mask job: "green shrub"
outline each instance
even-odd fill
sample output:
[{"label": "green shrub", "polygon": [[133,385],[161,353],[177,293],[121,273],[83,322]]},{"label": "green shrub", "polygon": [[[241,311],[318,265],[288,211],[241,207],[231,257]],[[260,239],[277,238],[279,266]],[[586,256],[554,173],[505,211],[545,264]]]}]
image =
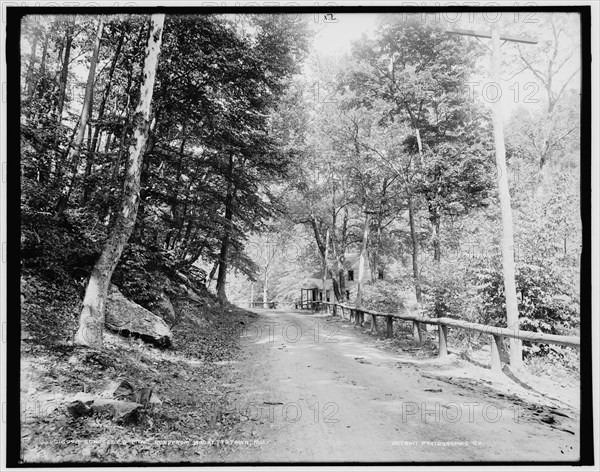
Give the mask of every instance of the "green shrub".
[{"label": "green shrub", "polygon": [[363,288],[363,308],[386,313],[396,313],[403,309],[405,305],[405,300],[401,285],[398,281],[390,280],[378,280],[377,282],[365,284]]},{"label": "green shrub", "polygon": [[[519,329],[536,332],[551,334],[571,334],[577,331],[579,324],[579,305],[573,294],[567,293],[566,285],[562,283],[559,275],[554,269],[528,264],[517,264],[515,277],[517,289],[519,316]],[[476,276],[478,282],[477,289],[482,301],[482,308],[480,312],[480,322],[496,326],[507,326],[503,277],[502,270],[497,267],[479,269]],[[550,348],[544,344],[524,342],[524,352],[526,356],[548,354]]]},{"label": "green shrub", "polygon": [[426,316],[435,318],[440,317],[448,317],[460,319],[468,319],[467,313],[470,311],[467,306],[468,300],[470,300],[473,294],[468,293],[467,278],[458,272],[454,264],[441,262],[436,263],[429,267],[422,277],[422,287],[424,302],[424,311]]}]

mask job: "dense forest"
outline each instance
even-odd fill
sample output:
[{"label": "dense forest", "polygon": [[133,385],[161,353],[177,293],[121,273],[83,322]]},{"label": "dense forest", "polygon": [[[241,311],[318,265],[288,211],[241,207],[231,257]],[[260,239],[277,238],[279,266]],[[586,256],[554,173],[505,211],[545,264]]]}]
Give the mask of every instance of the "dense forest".
[{"label": "dense forest", "polygon": [[[160,311],[161,300],[176,296],[183,282],[212,291],[221,303],[262,301],[291,306],[298,300],[302,284],[321,273],[332,279],[335,300],[388,311],[413,310],[428,316],[448,316],[502,326],[506,323],[501,245],[502,231],[498,186],[501,177],[494,160],[494,139],[489,95],[472,93],[474,77],[486,76],[491,54],[483,41],[450,34],[437,22],[383,14],[374,33],[354,43],[344,57],[328,57],[311,48],[311,16],[276,15],[169,15],[158,22],[142,15],[25,17],[21,26],[22,41],[21,62],[22,276],[45,295],[24,306],[24,328],[43,339],[72,339],[79,322],[99,317],[111,280],[128,298],[147,308]],[[541,37],[537,45],[510,44],[503,48],[505,75],[534,77],[535,82],[517,81],[510,89],[515,103],[505,124],[506,157],[514,233],[515,276],[521,329],[561,334],[579,331],[578,282],[581,227],[579,215],[579,119],[577,17],[542,14],[530,32]],[[345,289],[348,259],[358,253],[370,264],[370,275],[355,293]]]}]

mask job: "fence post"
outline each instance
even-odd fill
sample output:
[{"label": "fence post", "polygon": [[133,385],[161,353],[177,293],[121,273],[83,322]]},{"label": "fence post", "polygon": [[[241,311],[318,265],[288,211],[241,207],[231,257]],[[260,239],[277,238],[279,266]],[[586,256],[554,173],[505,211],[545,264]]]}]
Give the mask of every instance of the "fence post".
[{"label": "fence post", "polygon": [[440,324],[439,327],[439,352],[438,357],[443,358],[447,356],[447,326],[445,325]]},{"label": "fence post", "polygon": [[337,316],[337,305],[334,304],[333,307],[333,316]]},{"label": "fence post", "polygon": [[492,371],[498,372],[502,372],[502,364],[501,360],[502,350],[502,336],[494,334],[491,340],[491,367]]},{"label": "fence post", "polygon": [[394,337],[393,336],[393,320],[392,316],[387,316],[387,332],[386,334],[388,338]]},{"label": "fence post", "polygon": [[376,315],[371,314],[371,334],[377,334],[377,324]]},{"label": "fence post", "polygon": [[413,334],[414,342],[419,346],[422,342],[421,335],[420,322],[416,321],[413,320]]}]

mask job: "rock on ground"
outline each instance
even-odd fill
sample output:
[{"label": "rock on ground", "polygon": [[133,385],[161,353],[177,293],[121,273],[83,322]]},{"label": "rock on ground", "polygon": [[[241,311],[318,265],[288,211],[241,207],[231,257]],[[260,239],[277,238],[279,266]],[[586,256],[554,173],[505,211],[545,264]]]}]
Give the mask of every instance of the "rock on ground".
[{"label": "rock on ground", "polygon": [[138,337],[144,341],[155,345],[159,347],[167,347],[171,345],[172,336],[172,332],[163,320],[148,310],[124,297],[115,285],[111,285],[106,307],[106,316],[105,323],[107,328],[122,335]]}]

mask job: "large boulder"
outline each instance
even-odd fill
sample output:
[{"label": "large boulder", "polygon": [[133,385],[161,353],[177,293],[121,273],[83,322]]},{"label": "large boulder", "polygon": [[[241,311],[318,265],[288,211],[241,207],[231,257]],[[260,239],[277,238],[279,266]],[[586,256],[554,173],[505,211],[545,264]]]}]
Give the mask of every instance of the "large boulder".
[{"label": "large boulder", "polygon": [[132,336],[160,347],[167,347],[171,345],[172,336],[172,332],[163,320],[148,310],[124,297],[115,285],[111,285],[106,306],[106,311],[105,324],[107,328],[124,336]]}]

